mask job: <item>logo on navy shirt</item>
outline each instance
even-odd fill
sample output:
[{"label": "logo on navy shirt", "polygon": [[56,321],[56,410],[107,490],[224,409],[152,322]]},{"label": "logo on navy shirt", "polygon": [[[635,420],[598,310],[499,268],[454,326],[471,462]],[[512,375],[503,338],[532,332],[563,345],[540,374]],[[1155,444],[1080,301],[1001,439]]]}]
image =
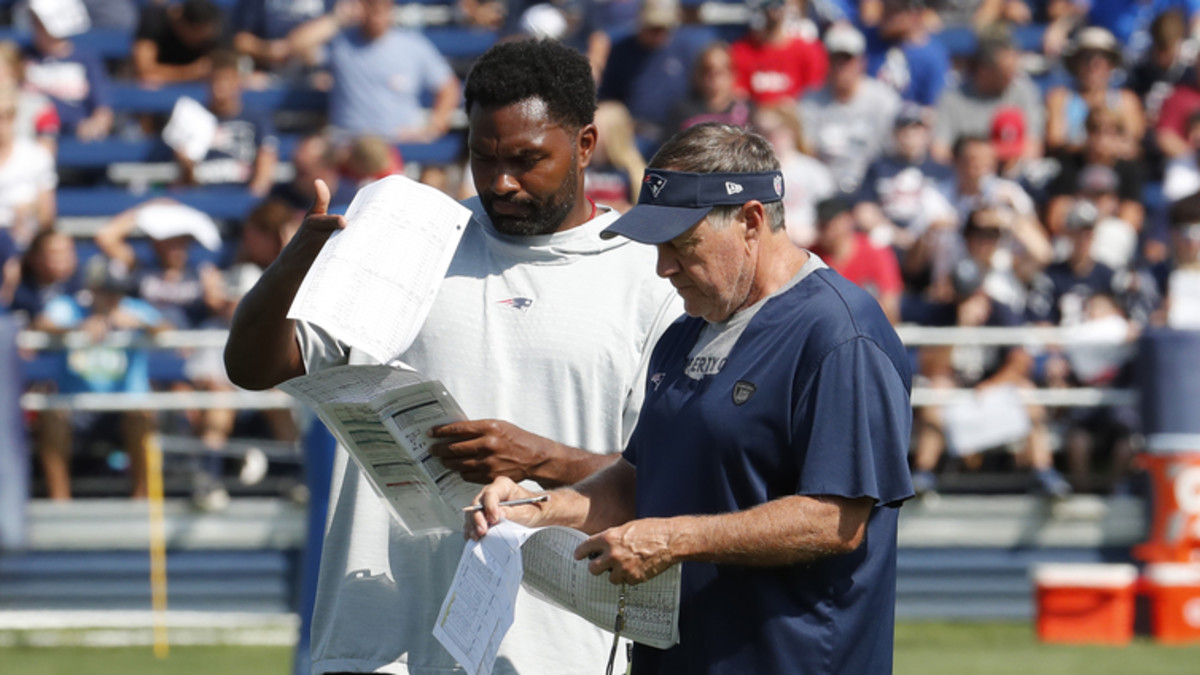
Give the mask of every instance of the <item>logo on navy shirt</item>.
[{"label": "logo on navy shirt", "polygon": [[653,387],[656,392],[663,381],[665,377],[665,372],[660,371],[652,375],[649,380]]},{"label": "logo on navy shirt", "polygon": [[519,310],[524,311],[530,308],[534,302],[533,299],[524,297],[515,297],[498,301],[499,304],[506,305]]},{"label": "logo on navy shirt", "polygon": [[699,356],[691,359],[687,364],[685,368],[685,374],[695,380],[699,380],[708,375],[715,375],[723,368],[727,361],[727,358],[722,356]]},{"label": "logo on navy shirt", "polygon": [[643,180],[644,184],[648,186],[651,191],[653,197],[657,198],[660,192],[665,186],[667,179],[662,176],[657,174],[647,173]]},{"label": "logo on navy shirt", "polygon": [[756,391],[756,385],[746,380],[739,380],[735,385],[733,391],[732,398],[735,405],[740,406],[744,404],[753,396]]}]

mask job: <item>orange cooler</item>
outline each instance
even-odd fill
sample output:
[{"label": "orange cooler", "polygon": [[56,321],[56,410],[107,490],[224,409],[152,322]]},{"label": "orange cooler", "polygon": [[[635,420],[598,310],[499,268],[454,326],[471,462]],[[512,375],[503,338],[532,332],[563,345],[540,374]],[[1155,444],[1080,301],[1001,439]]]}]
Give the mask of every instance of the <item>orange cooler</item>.
[{"label": "orange cooler", "polygon": [[1151,616],[1152,632],[1157,641],[1167,643],[1179,643],[1200,642],[1200,564],[1170,563],[1147,565],[1145,577],[1147,591],[1151,599]]},{"label": "orange cooler", "polygon": [[1081,644],[1085,643],[1119,645],[1129,644],[1134,632],[1135,592],[1137,568],[1130,564],[1043,564],[1035,567],[1033,572],[1036,594],[1036,628],[1039,639],[1044,642]]}]

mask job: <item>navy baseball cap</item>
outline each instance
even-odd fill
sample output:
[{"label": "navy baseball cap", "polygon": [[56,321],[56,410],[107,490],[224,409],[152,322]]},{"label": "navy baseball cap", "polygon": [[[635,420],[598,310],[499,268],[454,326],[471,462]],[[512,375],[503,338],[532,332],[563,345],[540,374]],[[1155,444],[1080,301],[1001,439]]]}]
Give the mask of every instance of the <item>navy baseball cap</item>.
[{"label": "navy baseball cap", "polygon": [[604,230],[600,236],[607,239],[620,235],[641,243],[654,244],[664,243],[680,235],[701,221],[718,205],[740,205],[755,200],[765,203],[782,200],[784,193],[783,175],[780,171],[749,173],[693,173],[659,169],[648,169],[644,175],[637,205]]}]

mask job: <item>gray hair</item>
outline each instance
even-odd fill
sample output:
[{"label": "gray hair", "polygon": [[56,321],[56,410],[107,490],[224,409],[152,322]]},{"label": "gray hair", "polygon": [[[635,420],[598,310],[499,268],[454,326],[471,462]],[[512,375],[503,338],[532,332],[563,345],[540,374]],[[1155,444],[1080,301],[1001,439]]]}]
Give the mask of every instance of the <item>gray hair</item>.
[{"label": "gray hair", "polygon": [[[651,159],[648,167],[695,173],[754,173],[780,170],[780,164],[769,142],[759,134],[744,128],[722,123],[708,122],[689,127],[669,139]],[[782,200],[764,203],[768,223],[772,231],[781,231],[785,226],[785,211]],[[718,228],[726,226],[741,209],[741,205],[720,205],[713,208],[708,217],[711,224]]]}]

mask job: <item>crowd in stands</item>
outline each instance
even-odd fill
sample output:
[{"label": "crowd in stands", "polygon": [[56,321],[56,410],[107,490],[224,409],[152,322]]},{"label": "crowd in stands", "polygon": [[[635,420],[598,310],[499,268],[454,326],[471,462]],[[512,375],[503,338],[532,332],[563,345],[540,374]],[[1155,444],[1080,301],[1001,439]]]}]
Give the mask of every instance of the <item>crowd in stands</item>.
[{"label": "crowd in stands", "polygon": [[[413,8],[382,0],[19,0],[4,7],[10,24],[0,50],[0,305],[32,330],[85,332],[98,339],[113,330],[153,331],[225,326],[239,297],[286,243],[312,200],[314,178],[331,185],[333,209],[345,208],[360,184],[401,171],[464,198],[474,193],[464,148],[461,82],[474,54],[465,45],[512,39],[559,39],[588,55],[598,82],[600,143],[587,176],[589,195],[622,211],[636,201],[646,160],[671,133],[706,120],[753,127],[770,140],[784,168],[788,235],[876,295],[892,322],[925,326],[1057,326],[1104,338],[1100,347],[959,345],[913,348],[918,387],[976,390],[976,397],[917,409],[912,459],[918,492],[935,492],[945,473],[998,465],[1029,468],[1033,488],[1051,495],[1124,489],[1139,433],[1136,411],[1123,409],[1030,406],[1018,393],[1033,387],[1128,386],[1130,342],[1149,326],[1197,327],[1200,297],[1200,3],[1195,0],[751,0],[725,3],[671,0],[425,0]],[[216,353],[191,352],[176,373],[155,372],[142,349],[92,346],[66,350],[30,389],[63,393],[230,389]],[[29,417],[47,495],[69,499],[72,445],[100,434],[122,450],[134,495],[145,494],[145,437],[168,422],[154,413],[88,414],[45,411]],[[123,181],[112,166],[65,162],[66,148],[98,143],[151,148]],[[184,414],[181,424],[207,447],[219,450],[240,423],[234,411],[207,410]],[[233,216],[191,209],[188,199],[219,187],[246,198]],[[116,187],[131,198],[132,209],[88,208],[89,193]],[[207,504],[220,503],[220,463],[196,469]],[[64,228],[59,190],[70,189],[72,213],[87,213],[102,226]],[[296,427],[286,415],[271,413],[263,426],[275,439],[295,441]],[[317,95],[317,108],[280,95],[270,107],[248,101],[262,91]],[[170,104],[139,108],[122,99],[134,92],[169,95]],[[445,9],[438,27],[410,24],[439,6]],[[124,48],[97,50],[101,34],[122,36]]]}]

